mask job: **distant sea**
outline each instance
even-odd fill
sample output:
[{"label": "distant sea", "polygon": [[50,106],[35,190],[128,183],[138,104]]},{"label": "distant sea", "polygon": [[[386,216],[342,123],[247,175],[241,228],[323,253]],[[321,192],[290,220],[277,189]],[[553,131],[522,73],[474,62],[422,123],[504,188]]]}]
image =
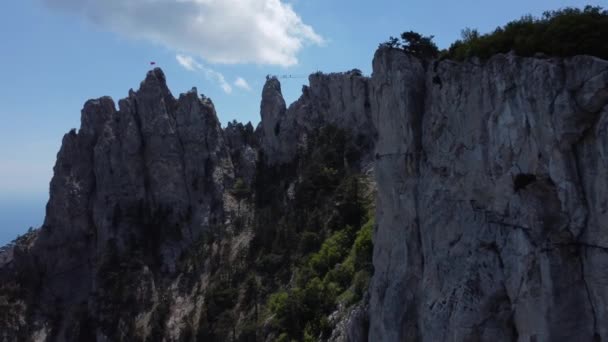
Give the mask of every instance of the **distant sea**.
[{"label": "distant sea", "polygon": [[41,196],[37,197],[6,198],[5,196],[0,196],[0,246],[4,246],[13,240],[19,235],[24,234],[30,227],[39,228],[42,224],[44,219],[46,203],[48,199]]}]

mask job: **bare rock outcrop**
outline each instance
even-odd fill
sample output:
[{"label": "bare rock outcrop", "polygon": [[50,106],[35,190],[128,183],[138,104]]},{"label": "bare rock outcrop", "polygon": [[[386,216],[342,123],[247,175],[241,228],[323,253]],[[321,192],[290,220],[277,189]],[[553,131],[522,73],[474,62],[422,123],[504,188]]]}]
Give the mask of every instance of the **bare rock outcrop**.
[{"label": "bare rock outcrop", "polygon": [[[150,71],[138,89],[117,104],[108,96],[86,102],[82,112],[80,128],[65,134],[55,167],[44,225],[0,250],[0,341],[169,341],[268,340],[309,335],[333,341],[600,341],[608,339],[608,205],[608,135],[608,61],[586,56],[567,58],[523,58],[503,53],[485,61],[422,61],[397,49],[381,48],[375,55],[371,79],[356,71],[311,75],[301,97],[287,108],[278,78],[269,77],[263,89],[260,126],[231,122],[222,130],[211,100],[192,90],[174,99],[159,68]],[[363,259],[356,298],[353,274],[343,273],[347,283],[326,285],[331,299],[313,325],[299,327],[299,317],[289,317],[292,327],[277,327],[282,318],[268,316],[270,298],[301,300],[298,278],[315,276],[321,285],[350,258],[351,245],[340,247],[347,252],[321,271],[295,272],[335,232],[353,232],[370,209],[364,200],[376,192],[376,222],[373,239],[373,269]],[[372,283],[365,294],[366,283],[373,271]],[[374,224],[369,220],[367,242]]]},{"label": "bare rock outcrop", "polygon": [[374,341],[436,341],[495,340],[549,341],[576,340],[596,341],[608,339],[606,303],[608,296],[604,271],[608,263],[606,206],[608,195],[605,171],[606,122],[608,110],[608,62],[596,58],[583,56],[565,59],[520,58],[513,55],[498,55],[485,62],[470,60],[466,62],[438,61],[425,67],[420,61],[397,50],[380,49],[375,56],[372,80],[372,110],[378,131],[376,174],[378,190],[377,211],[378,229],[374,237],[374,276],[371,292],[369,340]]},{"label": "bare rock outcrop", "polygon": [[[19,337],[30,334],[58,340],[81,340],[95,337],[99,340],[114,340],[137,336],[144,337],[151,332],[129,328],[134,318],[131,313],[155,312],[159,294],[166,285],[157,278],[159,274],[176,274],[181,255],[206,231],[225,221],[224,199],[227,187],[233,182],[234,172],[228,149],[212,103],[208,100],[199,98],[195,89],[175,99],[168,90],[163,72],[156,68],[147,74],[138,91],[130,91],[129,97],[120,101],[118,111],[109,97],[87,101],[82,112],[81,127],[65,135],[54,171],[45,221],[31,250],[22,257],[14,256],[14,268],[2,270],[19,278],[21,273],[31,272],[37,279],[24,282],[24,303],[28,304],[29,317],[24,317]],[[111,276],[116,272],[122,272],[131,284],[117,284]],[[130,302],[121,302],[124,295]],[[94,330],[89,322],[96,322]]]},{"label": "bare rock outcrop", "polygon": [[258,152],[260,144],[259,140],[251,123],[244,124],[236,122],[229,122],[227,126],[224,130],[224,136],[230,152],[231,159],[234,165],[235,177],[242,179],[249,186],[253,183],[255,176],[258,157]]},{"label": "bare rock outcrop", "polygon": [[[305,146],[309,135],[316,129],[328,125],[349,131],[363,150],[372,150],[376,133],[372,122],[369,83],[369,78],[362,76],[358,69],[349,72],[328,74],[316,73],[309,76],[309,86],[304,86],[302,90],[302,96],[287,109],[281,93],[280,82],[274,77],[270,77],[265,84],[262,97],[260,130],[262,138],[262,150],[271,164],[288,162],[292,160],[297,150]],[[362,162],[371,162],[371,160],[366,160]]]},{"label": "bare rock outcrop", "polygon": [[[222,130],[211,100],[193,90],[174,98],[167,87],[165,76],[159,68],[149,72],[137,91],[130,90],[128,97],[119,101],[117,109],[112,99],[107,97],[87,101],[82,111],[80,129],[65,134],[54,170],[44,226],[0,251],[0,307],[6,312],[0,319],[0,340],[70,341],[183,340],[224,340],[263,332],[251,331],[251,322],[258,319],[258,303],[247,297],[264,273],[256,270],[253,246],[260,214],[261,191],[280,183],[291,184],[290,189],[277,189],[276,195],[263,200],[280,210],[293,207],[295,186],[300,182],[295,161],[306,146],[308,137],[327,125],[339,126],[347,134],[353,133],[364,143],[356,157],[365,156],[370,161],[373,142],[368,94],[368,79],[354,73],[311,76],[311,92],[306,91],[297,104],[286,109],[278,80],[269,77],[262,95],[262,122],[257,132],[252,125],[231,122]],[[293,163],[288,172],[279,167],[273,171],[272,178],[265,174],[275,164]],[[366,316],[364,311],[358,310],[357,321]],[[341,104],[333,104],[334,96],[340,96]],[[354,171],[359,165],[349,165]],[[287,217],[289,213],[276,213]]]}]

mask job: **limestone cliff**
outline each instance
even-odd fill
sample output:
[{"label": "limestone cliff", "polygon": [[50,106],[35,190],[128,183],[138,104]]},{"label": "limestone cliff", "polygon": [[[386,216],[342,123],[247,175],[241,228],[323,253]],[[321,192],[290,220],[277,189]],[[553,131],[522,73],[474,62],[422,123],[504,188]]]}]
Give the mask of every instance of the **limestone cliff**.
[{"label": "limestone cliff", "polygon": [[279,81],[272,77],[267,80],[263,90],[261,109],[262,119],[260,123],[260,128],[263,138],[263,148],[271,164],[289,162],[298,148],[306,145],[308,135],[317,128],[327,125],[331,125],[352,132],[358,145],[367,150],[372,147],[375,139],[375,131],[372,121],[369,91],[369,78],[363,76],[356,69],[345,73],[326,74],[318,73],[309,76],[309,86],[304,86],[302,90],[302,96],[287,108],[283,99]]},{"label": "limestone cliff", "polygon": [[381,49],[375,56],[372,83],[372,110],[378,131],[376,174],[378,190],[377,215],[378,229],[374,238],[374,258],[375,274],[371,290],[370,341],[449,341],[482,340],[561,341],[572,340],[598,341],[608,339],[606,303],[608,296],[606,281],[608,222],[606,218],[608,191],[605,172],[608,161],[605,156],[608,110],[608,62],[592,57],[534,59],[499,54],[487,61],[472,60],[462,63],[438,61],[425,67],[420,61],[397,50]]},{"label": "limestone cliff", "polygon": [[[181,255],[206,231],[229,220],[230,195],[225,190],[233,181],[234,169],[211,101],[197,97],[196,88],[175,100],[167,88],[164,75],[160,69],[150,71],[137,92],[131,91],[128,98],[120,101],[118,111],[109,97],[88,101],[83,108],[80,130],[65,134],[54,171],[45,221],[25,256],[16,256],[9,268],[2,269],[8,278],[28,273],[29,280],[20,282],[28,312],[17,329],[22,339],[30,333],[42,340],[115,340],[137,335],[145,337],[150,334],[150,313],[157,312],[162,301],[159,297],[174,280],[164,275],[177,273]],[[131,327],[134,314],[145,315],[136,322],[148,326],[141,329]]]},{"label": "limestone cliff", "polygon": [[269,77],[263,89],[259,127],[232,122],[222,129],[211,100],[193,90],[174,99],[159,68],[149,72],[138,90],[116,104],[107,96],[84,104],[80,129],[67,134],[58,153],[44,225],[0,250],[0,341],[276,341],[294,340],[347,341],[517,341],[606,340],[608,245],[608,182],[605,176],[608,117],[608,62],[588,56],[569,58],[526,58],[499,54],[486,61],[422,61],[397,49],[381,48],[375,55],[371,79],[357,72],[311,75],[300,99],[287,107],[277,78]]},{"label": "limestone cliff", "polygon": [[[373,147],[371,138],[359,149],[347,136],[368,136],[370,127],[355,121],[370,122],[369,110],[349,103],[358,94],[346,93],[341,111],[329,112],[333,94],[352,84],[354,91],[366,92],[368,79],[347,73],[330,75],[331,82],[312,82],[313,95],[303,95],[297,108],[286,109],[278,81],[269,78],[262,95],[262,124],[256,131],[251,124],[230,123],[222,130],[211,100],[192,90],[176,98],[169,92],[163,71],[156,69],[149,72],[137,91],[133,91],[116,106],[109,97],[87,101],[82,111],[81,127],[66,134],[57,157],[44,226],[0,251],[0,341],[161,341],[273,340],[282,330],[267,326],[266,303],[270,294],[291,286],[292,269],[304,253],[311,253],[322,241],[313,241],[312,250],[291,252],[307,229],[315,228],[319,240],[332,232],[324,224],[297,228],[293,241],[280,240],[296,225],[306,223],[298,209],[304,198],[316,191],[308,186],[314,173],[310,167],[329,166],[330,180],[323,179],[327,192],[305,207],[312,208],[324,206],[323,214],[314,214],[315,220],[330,220],[333,227],[341,226],[340,207],[345,200],[337,197],[337,186],[347,174],[359,174],[365,158],[368,171]],[[335,141],[343,144],[333,149],[327,164],[311,162],[313,157],[325,153],[324,148]],[[330,130],[343,138],[339,141],[320,130]],[[298,129],[295,136],[286,135],[290,129]],[[314,115],[314,123],[302,116]],[[356,146],[345,153],[346,146]]]}]

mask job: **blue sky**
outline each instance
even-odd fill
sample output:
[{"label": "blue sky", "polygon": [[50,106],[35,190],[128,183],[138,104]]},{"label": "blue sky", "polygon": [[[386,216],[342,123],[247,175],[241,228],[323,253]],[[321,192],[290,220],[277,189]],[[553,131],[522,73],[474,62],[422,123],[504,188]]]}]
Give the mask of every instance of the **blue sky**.
[{"label": "blue sky", "polygon": [[[538,15],[548,9],[589,4],[607,6],[607,1],[527,0],[436,0],[414,1],[379,0],[374,1],[318,0],[161,0],[153,2],[146,0],[20,0],[0,2],[0,121],[0,245],[4,244],[29,227],[41,225],[53,166],[63,133],[79,126],[81,105],[88,99],[108,95],[117,100],[126,96],[129,88],[137,88],[149,68],[148,61],[155,61],[165,72],[170,87],[176,96],[194,86],[213,100],[222,123],[232,120],[258,122],[261,87],[267,74],[307,75],[318,70],[329,72],[359,68],[366,74],[371,73],[371,62],[376,46],[390,36],[411,29],[434,37],[441,49],[459,37],[461,28],[470,27],[486,32],[524,14]],[[306,78],[283,80],[283,90],[288,104],[296,99]]]}]

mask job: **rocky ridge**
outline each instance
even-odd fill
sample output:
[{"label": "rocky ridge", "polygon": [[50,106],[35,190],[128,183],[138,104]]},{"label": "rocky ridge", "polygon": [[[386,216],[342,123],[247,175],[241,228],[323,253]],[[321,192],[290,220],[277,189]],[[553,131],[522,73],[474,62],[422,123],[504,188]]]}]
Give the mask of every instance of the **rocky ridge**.
[{"label": "rocky ridge", "polygon": [[[301,257],[302,236],[327,236],[345,224],[342,179],[362,179],[376,195],[372,280],[367,295],[352,307],[340,304],[328,318],[332,329],[312,338],[331,341],[606,340],[606,257],[608,185],[602,171],[608,166],[605,156],[608,94],[608,62],[588,56],[569,58],[522,58],[509,54],[495,56],[487,61],[422,61],[395,49],[382,48],[375,55],[371,79],[356,72],[311,75],[300,99],[287,108],[277,78],[268,78],[263,91],[259,128],[234,122],[222,130],[211,101],[194,90],[174,99],[159,68],[150,71],[138,90],[119,102],[118,111],[109,97],[86,102],[80,130],[67,133],[57,158],[45,223],[41,229],[25,236],[0,255],[0,340],[70,341],[87,340],[247,341],[282,340],[274,318],[261,311],[273,291],[293,287],[302,274],[292,271]],[[327,132],[345,138],[328,141]],[[317,158],[327,162],[311,168]]]},{"label": "rocky ridge", "polygon": [[[251,124],[230,123],[222,130],[211,100],[193,90],[174,98],[168,89],[163,72],[157,68],[149,72],[137,91],[130,90],[128,97],[118,102],[118,110],[110,97],[87,101],[82,111],[81,128],[65,135],[57,157],[44,226],[2,251],[0,303],[6,313],[0,321],[0,340],[72,341],[165,340],[169,341],[248,339],[245,324],[254,311],[243,298],[249,269],[255,269],[255,260],[246,260],[253,242],[258,212],[254,187],[261,186],[258,165],[279,160],[285,165],[304,152],[307,137],[327,123],[342,122],[334,112],[329,120],[323,116],[328,97],[301,97],[299,108],[286,110],[278,81],[270,78],[264,88],[262,107],[263,124],[255,131]],[[276,146],[271,142],[278,136],[285,141],[288,127],[298,129],[299,149],[275,159]],[[287,128],[283,134],[267,133],[265,125],[272,115]],[[298,177],[292,172],[269,181],[292,183],[292,201]],[[316,123],[301,127],[299,110],[315,116]],[[333,74],[335,82],[347,83],[355,77],[349,74]],[[344,109],[351,117],[366,118],[351,107]],[[286,209],[291,198],[285,197],[277,204]],[[218,311],[212,307],[225,305],[221,300],[229,301],[229,306]],[[254,332],[264,338],[264,327]],[[261,162],[260,154],[271,157]]]}]

